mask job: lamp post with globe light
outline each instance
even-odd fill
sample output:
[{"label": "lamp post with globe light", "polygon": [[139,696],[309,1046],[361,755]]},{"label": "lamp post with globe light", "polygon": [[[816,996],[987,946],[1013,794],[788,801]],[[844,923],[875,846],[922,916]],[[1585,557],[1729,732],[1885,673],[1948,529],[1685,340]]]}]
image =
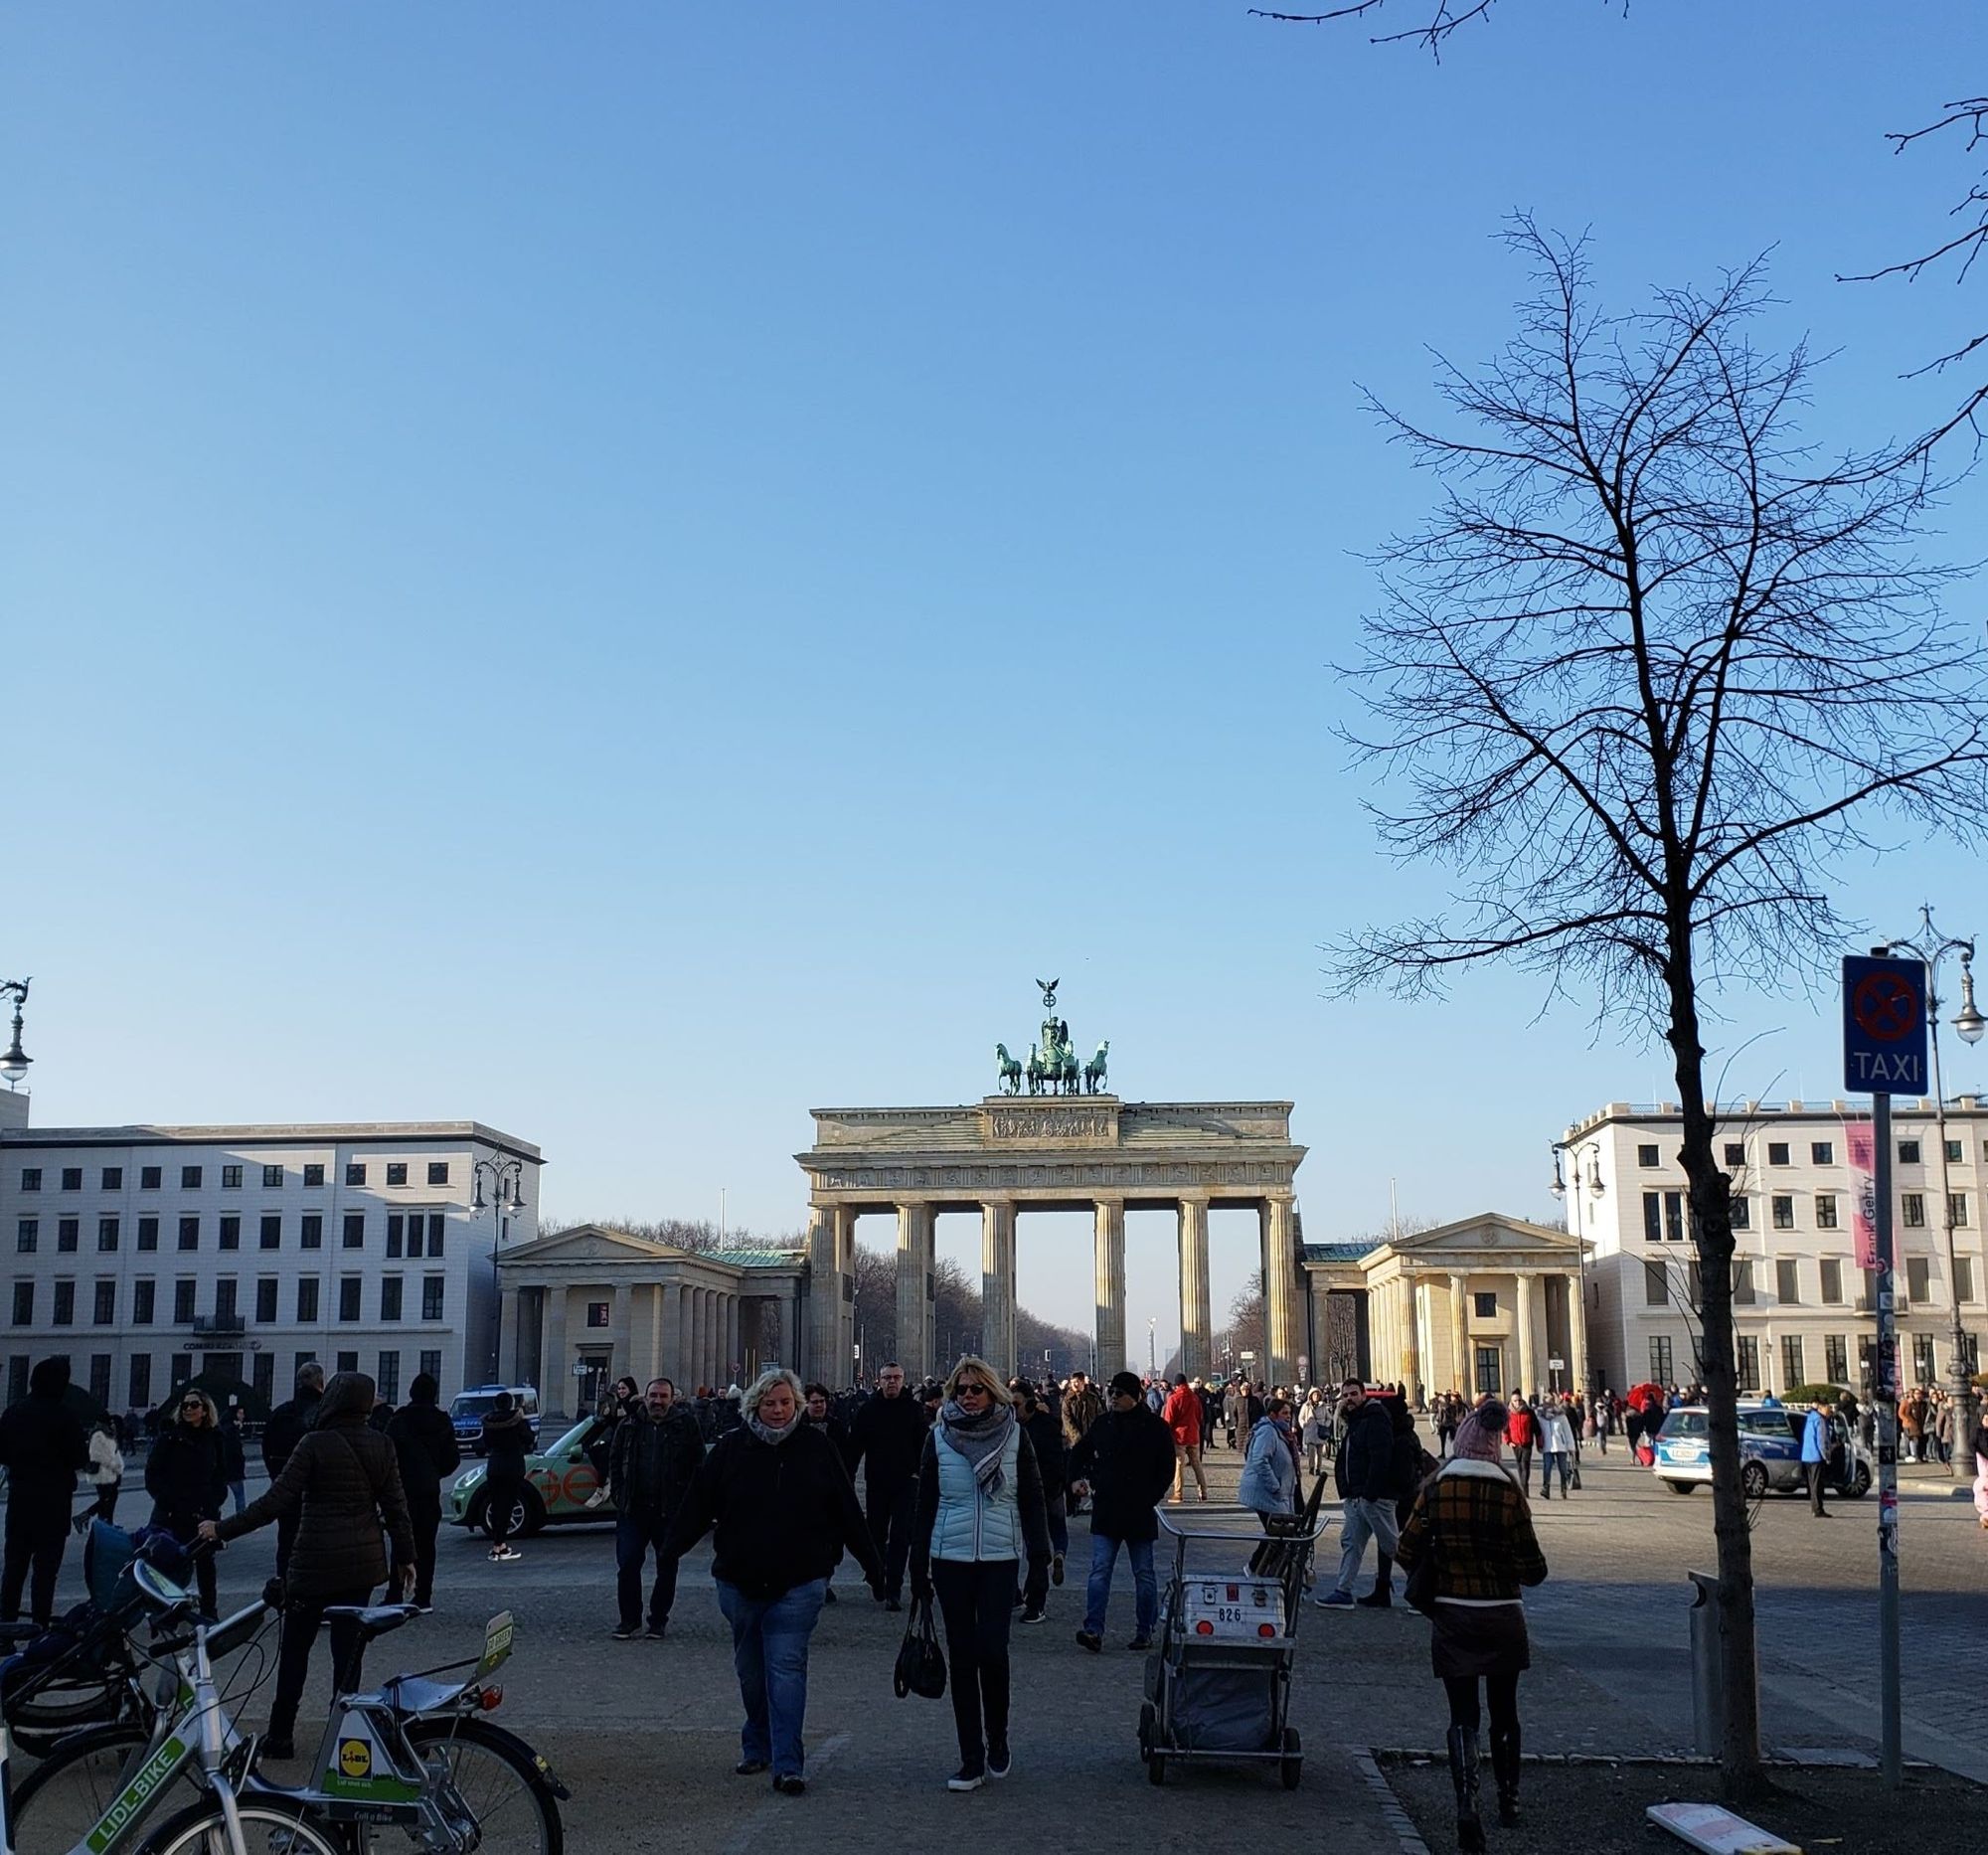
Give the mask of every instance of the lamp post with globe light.
[{"label": "lamp post with globe light", "polygon": [[23,1009],[32,981],[31,977],[23,980],[0,982],[0,998],[12,999],[14,1007],[11,1022],[11,1041],[4,1055],[0,1055],[0,1075],[11,1088],[17,1088],[26,1077],[32,1061],[22,1047]]},{"label": "lamp post with globe light", "polygon": [[[1571,1188],[1563,1174],[1562,1155],[1572,1150],[1574,1175],[1572,1205],[1577,1256],[1580,1347],[1583,1383],[1577,1388],[1583,1396],[1591,1396],[1595,1389],[1596,1375],[1586,1321],[1585,1243],[1580,1188],[1584,1182],[1591,1200],[1598,1201],[1606,1188],[1598,1170],[1599,1141],[1590,1140],[1574,1149],[1566,1142],[1550,1142],[1554,1163],[1554,1176],[1550,1188],[1556,1199],[1567,1199]],[[1584,1155],[1587,1160],[1587,1174],[1583,1181],[1580,1162]],[[1571,1321],[1570,1344],[1576,1330]]]},{"label": "lamp post with globe light", "polygon": [[[1979,1043],[1988,1024],[1975,1005],[1971,967],[1974,942],[1956,937],[1941,938],[1926,904],[1922,906],[1918,940],[1897,938],[1890,942],[1891,952],[1920,959],[1926,968],[1925,1005],[1930,1047],[1930,1077],[1935,1113],[1945,1265],[1950,1307],[1948,1372],[1953,1410],[1953,1444],[1949,1461],[1950,1472],[1958,1475],[1971,1456],[1976,1405],[1971,1375],[1975,1368],[1963,1322],[1955,1232],[1955,1209],[1950,1184],[1944,1096],[1939,1051],[1938,1014],[1942,1002],[1937,995],[1940,962],[1950,953],[1959,954],[1961,1001],[1951,1027],[1968,1045]],[[1982,1283],[1970,1284],[1979,1293]]]}]

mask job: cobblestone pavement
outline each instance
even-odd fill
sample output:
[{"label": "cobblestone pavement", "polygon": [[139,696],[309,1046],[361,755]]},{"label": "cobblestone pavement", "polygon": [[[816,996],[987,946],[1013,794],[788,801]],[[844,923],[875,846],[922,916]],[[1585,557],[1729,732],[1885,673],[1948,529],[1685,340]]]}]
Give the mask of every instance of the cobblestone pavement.
[{"label": "cobblestone pavement", "polygon": [[[1307,1752],[1303,1786],[1287,1795],[1265,1771],[1199,1767],[1152,1787],[1135,1753],[1141,1660],[1121,1647],[1130,1632],[1130,1586],[1122,1564],[1104,1655],[1092,1658],[1073,1644],[1088,1538],[1075,1523],[1070,1583],[1052,1595],[1050,1625],[1015,1630],[1015,1774],[965,1798],[941,1788],[955,1762],[948,1705],[893,1697],[889,1677],[902,1619],[883,1613],[850,1573],[814,1638],[810,1691],[810,1792],[802,1799],[775,1798],[760,1780],[736,1779],[737,1693],[705,1555],[687,1564],[667,1642],[613,1642],[611,1536],[601,1527],[550,1531],[523,1544],[519,1563],[491,1566],[478,1543],[442,1529],[438,1611],[380,1643],[369,1672],[428,1666],[473,1650],[488,1614],[508,1603],[521,1625],[500,1719],[533,1740],[575,1787],[567,1818],[576,1855],[644,1850],[743,1855],[803,1845],[824,1852],[924,1847],[957,1819],[966,1833],[1016,1847],[1076,1834],[1092,1850],[1174,1851],[1304,1836],[1349,1855],[1397,1855],[1400,1844],[1352,1764],[1352,1748],[1439,1746],[1444,1718],[1423,1622],[1410,1610],[1304,1613],[1293,1713]],[[1553,1578],[1529,1600],[1536,1659],[1522,1692],[1529,1751],[1615,1752],[1687,1749],[1691,1738],[1686,1570],[1712,1565],[1710,1497],[1674,1497],[1618,1453],[1586,1460],[1582,1493],[1534,1507]],[[1776,1746],[1872,1745],[1876,1729],[1876,1502],[1841,1503],[1833,1521],[1812,1521],[1802,1501],[1773,1499],[1755,1527],[1767,1740]],[[1988,1635],[1988,1538],[1942,1482],[1910,1488],[1902,1518],[1907,1750],[1988,1780],[1988,1693],[1977,1676]],[[222,1562],[223,1599],[251,1594],[271,1569],[272,1541],[265,1532],[229,1550]],[[1215,1452],[1216,1498],[1233,1493],[1239,1457]],[[267,1687],[240,1709],[259,1721]],[[1327,1535],[1321,1560],[1336,1565],[1335,1535]]]}]

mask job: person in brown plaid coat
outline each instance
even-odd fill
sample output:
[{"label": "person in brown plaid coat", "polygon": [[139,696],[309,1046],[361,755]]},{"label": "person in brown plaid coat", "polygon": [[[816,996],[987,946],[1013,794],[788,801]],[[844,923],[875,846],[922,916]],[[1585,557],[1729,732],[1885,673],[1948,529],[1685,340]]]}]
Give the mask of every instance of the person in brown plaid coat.
[{"label": "person in brown plaid coat", "polygon": [[1450,1710],[1448,1749],[1457,1802],[1457,1848],[1477,1852],[1486,1848],[1478,1810],[1477,1735],[1480,1719],[1478,1684],[1483,1681],[1490,1714],[1490,1746],[1502,1824],[1517,1824],[1521,1740],[1517,1701],[1518,1678],[1530,1661],[1521,1588],[1542,1584],[1549,1573],[1535,1534],[1523,1486],[1499,1459],[1508,1413],[1489,1400],[1466,1418],[1455,1438],[1453,1455],[1424,1483],[1399,1541],[1397,1561],[1412,1575],[1426,1560],[1432,1568],[1432,1667],[1445,1686]]}]

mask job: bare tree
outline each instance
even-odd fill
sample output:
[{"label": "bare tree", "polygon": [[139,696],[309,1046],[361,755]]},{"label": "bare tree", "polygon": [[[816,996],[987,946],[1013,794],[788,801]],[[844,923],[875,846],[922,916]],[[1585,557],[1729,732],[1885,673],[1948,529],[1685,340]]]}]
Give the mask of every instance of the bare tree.
[{"label": "bare tree", "polygon": [[1643,313],[1607,317],[1593,306],[1582,251],[1518,220],[1507,236],[1537,284],[1512,344],[1475,373],[1444,364],[1438,387],[1461,428],[1441,434],[1376,408],[1389,430],[1441,485],[1426,526],[1388,545],[1378,560],[1386,593],[1357,668],[1376,731],[1352,742],[1402,797],[1377,815],[1382,840],[1402,859],[1436,859],[1455,873],[1451,914],[1355,933],[1336,949],[1342,991],[1382,981],[1412,997],[1485,958],[1513,960],[1543,976],[1549,998],[1574,998],[1669,1045],[1679,1093],[1710,1424],[1727,1715],[1722,1758],[1729,1791],[1741,1796],[1760,1784],[1752,1569],[1737,1437],[1730,1182],[1716,1158],[1702,1025],[1723,985],[1774,987],[1827,966],[1845,938],[1826,877],[1845,852],[1875,853],[1877,822],[1961,834],[1983,820],[1988,698],[1978,643],[1943,618],[1937,596],[1950,572],[1914,560],[1909,547],[1934,489],[1921,446],[1819,461],[1795,429],[1813,372],[1807,352],[1764,353],[1748,332],[1764,298],[1757,264],[1727,277],[1717,290],[1663,290]]}]

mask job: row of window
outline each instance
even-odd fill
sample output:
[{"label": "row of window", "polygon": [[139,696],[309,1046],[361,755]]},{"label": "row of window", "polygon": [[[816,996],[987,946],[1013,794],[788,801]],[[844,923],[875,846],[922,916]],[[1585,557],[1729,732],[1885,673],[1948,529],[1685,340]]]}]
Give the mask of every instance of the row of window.
[{"label": "row of window", "polygon": [[[1687,1199],[1683,1192],[1647,1192],[1642,1195],[1644,1236],[1647,1242],[1684,1242],[1686,1237]],[[1841,1193],[1815,1193],[1812,1202],[1814,1229],[1835,1230],[1843,1227]],[[1900,1195],[1900,1224],[1906,1229],[1927,1229],[1926,1194],[1906,1191]],[[1768,1200],[1771,1227],[1779,1232],[1798,1229],[1794,1194],[1774,1194]],[[1947,1219],[1956,1230],[1970,1227],[1969,1193],[1947,1193]],[[1751,1200],[1743,1194],[1735,1194],[1730,1201],[1733,1230],[1751,1230]]]},{"label": "row of window", "polygon": [[[1675,1298],[1690,1303],[1692,1281],[1680,1270],[1675,1278],[1667,1261],[1645,1262],[1646,1306],[1661,1306]],[[1775,1297],[1783,1305],[1802,1303],[1803,1263],[1799,1258],[1774,1259]],[[1821,1306],[1845,1305],[1845,1259],[1828,1257],[1817,1260]],[[1907,1305],[1929,1301],[1931,1289],[1931,1259],[1917,1256],[1905,1259],[1905,1292]],[[1734,1262],[1734,1302],[1740,1307],[1755,1304],[1754,1259],[1740,1257]],[[1954,1267],[1958,1302],[1965,1303],[1975,1300],[1975,1283],[1971,1258],[1955,1257]],[[1860,1308],[1867,1310],[1875,1305],[1874,1270],[1863,1269]]]},{"label": "row of window", "polygon": [[[1783,1141],[1765,1142],[1767,1166],[1782,1167],[1791,1165],[1792,1143]],[[1834,1141],[1814,1141],[1809,1144],[1810,1163],[1819,1167],[1836,1164]],[[1899,1163],[1906,1165],[1921,1164],[1921,1141],[1915,1138],[1898,1140]],[[1664,1164],[1658,1143],[1640,1143],[1637,1148],[1637,1165],[1645,1169],[1657,1168]],[[1746,1162],[1743,1142],[1727,1142],[1723,1144],[1724,1165],[1735,1168],[1743,1167]],[[1961,1163],[1966,1159],[1965,1140],[1949,1139],[1944,1142],[1945,1159],[1951,1163]],[[1983,1158],[1988,1161],[1988,1140],[1983,1140]],[[1682,1149],[1676,1155],[1677,1163],[1682,1164]]]},{"label": "row of window", "polygon": [[[129,1357],[126,1408],[142,1412],[152,1406],[155,1386],[152,1354],[138,1353]],[[380,1396],[391,1404],[399,1403],[403,1354],[400,1349],[382,1349],[376,1354],[374,1375]],[[87,1360],[87,1383],[91,1397],[106,1409],[111,1406],[113,1354],[93,1352]],[[266,1401],[275,1402],[275,1355],[258,1351],[249,1362],[252,1388]],[[10,1355],[8,1367],[8,1398],[11,1403],[26,1398],[33,1355]],[[183,1383],[194,1374],[194,1355],[175,1352],[168,1357],[166,1389]],[[417,1372],[441,1382],[443,1353],[438,1349],[422,1349],[418,1354]],[[354,1373],[360,1369],[358,1351],[338,1351],[334,1370]],[[295,1368],[317,1361],[313,1350],[295,1354]],[[294,1384],[294,1370],[285,1384]]]},{"label": "row of window", "polygon": [[[223,1189],[243,1189],[247,1169],[243,1164],[231,1163],[220,1166],[220,1182]],[[258,1168],[263,1189],[281,1188],[286,1182],[286,1168],[280,1164],[264,1164]],[[426,1184],[433,1186],[449,1184],[451,1161],[425,1161]],[[44,1188],[44,1167],[23,1167],[18,1188],[23,1192],[41,1192]],[[162,1190],[163,1166],[146,1164],[139,1169],[139,1190]],[[83,1167],[59,1168],[60,1190],[67,1192],[83,1190]],[[99,1172],[99,1190],[123,1190],[123,1166],[102,1166]],[[409,1182],[409,1162],[385,1162],[387,1187],[407,1186]],[[309,1162],[301,1167],[302,1183],[306,1188],[321,1188],[325,1183],[325,1165]],[[196,1164],[179,1167],[181,1189],[201,1189],[205,1168]],[[349,1162],[344,1169],[347,1186],[367,1185],[369,1162]]]},{"label": "row of window", "polygon": [[[217,1279],[212,1318],[221,1328],[243,1320],[237,1277]],[[403,1320],[406,1276],[389,1274],[379,1280],[378,1319],[385,1323]],[[117,1325],[117,1279],[100,1277],[92,1284],[91,1325]],[[156,1320],[157,1282],[153,1277],[133,1280],[129,1324],[146,1327]],[[339,1278],[336,1319],[343,1324],[362,1321],[363,1276],[347,1275]],[[320,1319],[320,1278],[306,1276],[296,1282],[294,1322],[311,1325]],[[13,1282],[12,1326],[35,1326],[39,1284],[31,1279]],[[173,1282],[172,1324],[185,1325],[197,1320],[198,1281],[181,1277]],[[77,1281],[61,1278],[53,1283],[51,1325],[76,1325]],[[444,1319],[445,1275],[428,1273],[420,1278],[420,1320]],[[278,1321],[278,1278],[263,1277],[256,1280],[254,1318],[259,1324]]]},{"label": "row of window", "polygon": [[[444,1213],[390,1213],[386,1218],[387,1257],[439,1258],[444,1252]],[[353,1211],[342,1216],[341,1243],[345,1250],[364,1250],[367,1236],[367,1214]],[[97,1219],[96,1251],[104,1255],[120,1250],[123,1219],[107,1214]],[[224,1252],[241,1250],[243,1218],[225,1213],[217,1218],[217,1247]],[[299,1217],[298,1234],[300,1249],[317,1250],[323,1247],[324,1215],[306,1212]],[[282,1215],[265,1213],[258,1220],[257,1247],[264,1252],[282,1248]],[[69,1254],[79,1251],[82,1219],[74,1217],[56,1219],[56,1253]],[[135,1219],[135,1247],[140,1253],[159,1250],[161,1219],[153,1215]],[[24,1216],[17,1221],[17,1254],[32,1255],[40,1249],[41,1218]],[[182,1252],[199,1251],[202,1219],[195,1214],[178,1218],[177,1249]]]},{"label": "row of window", "polygon": [[[1850,1378],[1848,1338],[1840,1334],[1822,1335],[1824,1352],[1822,1382],[1846,1386],[1875,1379],[1874,1340],[1858,1335],[1859,1380]],[[1810,1383],[1803,1334],[1783,1334],[1779,1341],[1782,1392]],[[1740,1335],[1736,1337],[1738,1382],[1742,1392],[1764,1389],[1758,1336]],[[1915,1334],[1910,1337],[1913,1381],[1922,1386],[1938,1382],[1936,1344],[1933,1334]],[[1650,1340],[1651,1379],[1666,1385],[1677,1383],[1672,1342],[1669,1336],[1653,1335]],[[1979,1370],[1979,1342],[1976,1334],[1962,1334],[1964,1370],[1971,1376]]]}]

